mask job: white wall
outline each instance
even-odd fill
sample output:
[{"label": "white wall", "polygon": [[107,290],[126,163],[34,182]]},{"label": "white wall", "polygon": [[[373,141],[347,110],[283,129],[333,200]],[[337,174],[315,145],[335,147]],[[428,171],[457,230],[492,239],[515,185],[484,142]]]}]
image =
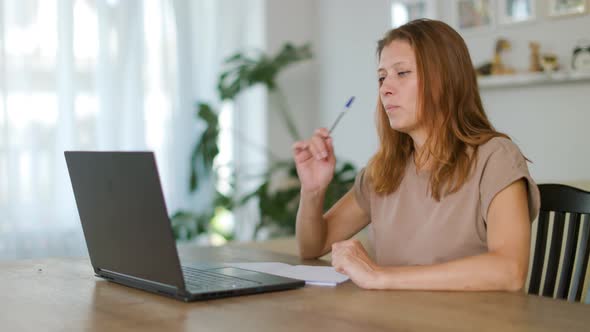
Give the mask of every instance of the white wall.
[{"label": "white wall", "polygon": [[318,27],[319,43],[316,47],[318,51],[319,71],[319,100],[320,116],[318,125],[329,127],[352,94],[356,98],[351,110],[343,117],[333,135],[336,153],[340,160],[351,160],[359,167],[365,164],[377,147],[377,138],[374,119],[377,96],[377,78],[376,74],[377,60],[375,53],[376,43],[389,27],[389,1],[384,0],[361,1],[357,0],[318,0]]},{"label": "white wall", "polygon": [[588,127],[590,123],[590,109],[589,104],[590,82],[549,86],[541,86],[510,89],[484,90],[482,94],[483,101],[490,118],[498,130],[508,133],[520,147],[523,152],[533,163],[529,165],[530,172],[538,182],[549,182],[553,181],[571,183],[578,185],[587,185],[590,180],[590,148],[588,144]]},{"label": "white wall", "polygon": [[[296,1],[284,0],[266,0],[266,20],[267,24],[266,39],[267,52],[274,54],[279,51],[285,42],[291,42],[298,46],[311,41],[315,47],[314,39],[318,30],[315,24],[318,20],[315,9],[317,0],[300,0]],[[318,94],[317,81],[318,77],[315,73],[317,69],[317,56],[311,60],[294,64],[278,77],[278,84],[286,96],[289,109],[293,116],[301,136],[306,137],[312,133],[318,114]],[[269,99],[268,128],[269,148],[279,156],[285,158],[291,156],[291,146],[293,142],[279,114],[273,98]]]},{"label": "white wall", "polygon": [[[342,159],[350,159],[361,167],[375,151],[377,142],[374,124],[374,113],[377,95],[375,44],[389,28],[389,0],[331,0],[294,2],[273,0],[268,2],[270,22],[268,27],[269,45],[276,45],[284,38],[315,41],[316,61],[310,68],[296,68],[293,73],[285,73],[282,83],[288,91],[289,100],[299,116],[298,122],[312,128],[330,125],[350,95],[357,96],[352,109],[342,120],[334,134],[337,155]],[[530,169],[537,181],[590,182],[590,149],[586,143],[588,136],[586,129],[590,124],[590,82],[568,84],[482,90],[482,96],[488,114],[496,127],[510,135],[533,162]],[[542,16],[533,23],[497,28],[493,30],[463,35],[471,52],[474,63],[479,64],[491,58],[494,44],[498,36],[505,36],[513,43],[513,51],[505,57],[507,63],[517,68],[528,68],[528,40],[539,40],[543,50],[557,53],[562,61],[569,62],[569,55],[576,40],[582,37],[590,38],[590,15],[561,19],[547,19]],[[450,23],[451,12],[446,1],[439,3],[438,13],[440,18]],[[276,144],[278,138],[286,136],[271,123],[270,139]],[[319,116],[315,117],[315,110],[319,110]]]}]

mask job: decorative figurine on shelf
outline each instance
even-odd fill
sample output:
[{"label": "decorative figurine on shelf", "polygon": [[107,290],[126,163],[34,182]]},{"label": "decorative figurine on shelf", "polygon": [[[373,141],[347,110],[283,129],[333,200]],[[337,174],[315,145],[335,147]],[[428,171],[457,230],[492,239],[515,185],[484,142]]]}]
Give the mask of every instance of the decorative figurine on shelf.
[{"label": "decorative figurine on shelf", "polygon": [[559,64],[557,55],[551,53],[547,53],[542,55],[541,60],[541,66],[543,67],[543,71],[547,73],[548,73],[559,70]]},{"label": "decorative figurine on shelf", "polygon": [[481,76],[495,75],[514,74],[514,69],[507,66],[502,62],[502,53],[506,51],[510,50],[511,46],[508,40],[503,38],[501,38],[496,41],[495,48],[494,56],[492,62],[486,62],[482,64],[475,68],[477,74]]},{"label": "decorative figurine on shelf", "polygon": [[590,41],[579,41],[578,42],[573,51],[572,58],[572,69],[579,71],[590,71]]},{"label": "decorative figurine on shelf", "polygon": [[537,42],[530,41],[532,42],[529,42],[530,56],[530,61],[529,72],[542,72],[543,68],[541,64],[540,54],[539,52],[540,44]]},{"label": "decorative figurine on shelf", "polygon": [[496,41],[495,54],[491,66],[491,75],[497,75],[514,74],[514,69],[507,66],[502,62],[502,53],[507,51],[511,49],[511,44],[507,39],[501,38]]},{"label": "decorative figurine on shelf", "polygon": [[488,61],[479,66],[475,68],[477,75],[482,76],[487,76],[491,75],[491,69],[492,65],[491,62]]}]

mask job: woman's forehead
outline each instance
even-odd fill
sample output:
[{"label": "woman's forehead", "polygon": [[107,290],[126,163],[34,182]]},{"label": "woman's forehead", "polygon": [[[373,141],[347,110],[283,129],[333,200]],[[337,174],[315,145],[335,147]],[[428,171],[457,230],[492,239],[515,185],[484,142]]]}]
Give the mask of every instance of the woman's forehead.
[{"label": "woman's forehead", "polygon": [[415,58],[413,50],[409,43],[402,41],[394,41],[385,46],[381,53],[379,61],[379,66],[378,70],[385,69],[401,65],[408,65],[415,64]]}]

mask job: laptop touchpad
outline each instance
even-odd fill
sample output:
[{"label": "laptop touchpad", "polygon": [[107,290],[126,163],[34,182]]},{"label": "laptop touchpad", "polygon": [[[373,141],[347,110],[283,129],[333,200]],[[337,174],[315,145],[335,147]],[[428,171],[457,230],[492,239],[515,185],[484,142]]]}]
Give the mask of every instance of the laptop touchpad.
[{"label": "laptop touchpad", "polygon": [[213,271],[217,273],[234,277],[248,280],[256,282],[261,283],[261,276],[266,276],[266,274],[232,267],[222,267],[224,268],[219,268],[208,270]]}]

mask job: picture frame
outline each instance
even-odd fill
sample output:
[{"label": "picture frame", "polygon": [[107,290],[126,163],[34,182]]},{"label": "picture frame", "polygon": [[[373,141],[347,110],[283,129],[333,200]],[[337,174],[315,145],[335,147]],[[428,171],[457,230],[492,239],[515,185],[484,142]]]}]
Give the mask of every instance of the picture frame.
[{"label": "picture frame", "polygon": [[391,8],[391,26],[394,28],[398,27],[410,21],[421,18],[436,19],[436,0],[393,0],[390,2]]},{"label": "picture frame", "polygon": [[588,9],[588,5],[587,0],[548,0],[548,17],[558,17],[575,15],[584,14]]},{"label": "picture frame", "polygon": [[453,3],[453,19],[455,27],[462,32],[471,32],[491,29],[495,24],[496,19],[495,14],[495,0],[455,0]]},{"label": "picture frame", "polygon": [[499,23],[504,25],[527,22],[533,21],[536,17],[536,0],[499,0],[498,9],[498,19]]}]

